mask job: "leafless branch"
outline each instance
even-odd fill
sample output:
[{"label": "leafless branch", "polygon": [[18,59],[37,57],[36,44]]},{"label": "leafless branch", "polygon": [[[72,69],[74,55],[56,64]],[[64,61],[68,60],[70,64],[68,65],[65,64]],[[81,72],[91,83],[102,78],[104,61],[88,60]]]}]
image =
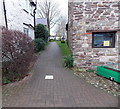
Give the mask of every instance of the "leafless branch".
[{"label": "leafless branch", "polygon": [[38,12],[41,17],[43,17],[47,18],[47,21],[49,32],[51,28],[54,27],[59,20],[60,14],[60,12],[58,8],[57,4],[56,4],[49,0],[44,0],[46,1],[39,2],[38,5]]}]

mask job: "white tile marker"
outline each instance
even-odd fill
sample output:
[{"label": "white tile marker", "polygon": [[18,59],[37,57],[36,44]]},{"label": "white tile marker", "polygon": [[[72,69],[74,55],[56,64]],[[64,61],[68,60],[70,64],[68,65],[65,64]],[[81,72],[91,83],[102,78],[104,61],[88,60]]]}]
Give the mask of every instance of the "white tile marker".
[{"label": "white tile marker", "polygon": [[49,79],[47,80],[51,79],[54,79],[53,75],[47,75],[46,74],[45,79]]}]

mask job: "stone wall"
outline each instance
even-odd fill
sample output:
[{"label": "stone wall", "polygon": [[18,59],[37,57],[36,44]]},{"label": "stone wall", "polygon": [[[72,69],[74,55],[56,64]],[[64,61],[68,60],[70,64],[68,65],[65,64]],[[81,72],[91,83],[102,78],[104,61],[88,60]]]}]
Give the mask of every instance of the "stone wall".
[{"label": "stone wall", "polygon": [[99,31],[106,30],[104,31],[114,30],[118,30],[120,29],[118,26],[119,22],[119,15],[120,11],[118,7],[118,2],[116,1],[100,1],[90,2],[86,0],[82,1],[84,2],[69,2],[69,13],[68,34],[69,46],[70,46],[73,56],[74,60],[74,64],[78,67],[91,68],[96,68],[96,66],[100,65],[104,65],[115,68],[118,68],[118,63],[120,63],[119,59],[118,61],[119,52],[118,45],[119,35],[119,31],[117,31],[115,43],[115,48],[92,48],[92,35],[91,33],[87,33],[87,31]]},{"label": "stone wall", "polygon": [[[22,32],[24,32],[23,27],[28,28],[29,30],[29,35],[33,40],[34,38],[34,29],[27,26],[22,23],[31,24],[33,27],[34,25],[34,17],[30,14],[32,14],[34,7],[32,6],[31,8],[29,0],[5,0],[6,10],[7,20],[8,24],[8,28],[14,30],[18,30]],[[23,10],[25,9],[26,11]],[[3,9],[2,10],[3,12]]]}]

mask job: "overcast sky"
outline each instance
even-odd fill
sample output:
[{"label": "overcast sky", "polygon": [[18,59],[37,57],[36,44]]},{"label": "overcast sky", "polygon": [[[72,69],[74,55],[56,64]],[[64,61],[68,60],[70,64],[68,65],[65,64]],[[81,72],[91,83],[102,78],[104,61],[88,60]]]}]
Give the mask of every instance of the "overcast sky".
[{"label": "overcast sky", "polygon": [[[68,0],[51,0],[55,2],[59,5],[59,8],[63,17],[64,15],[67,19],[68,15]],[[54,26],[51,30],[51,35],[54,35],[55,34],[55,30],[57,26],[58,25]]]},{"label": "overcast sky", "polygon": [[[59,6],[59,8],[61,12],[62,16],[68,17],[68,0],[52,0],[50,1],[56,2]],[[56,24],[51,30],[51,35],[55,35],[55,30],[57,26]]]},{"label": "overcast sky", "polygon": [[64,15],[68,15],[68,0],[52,0],[59,4],[59,8],[60,8],[62,14]]}]

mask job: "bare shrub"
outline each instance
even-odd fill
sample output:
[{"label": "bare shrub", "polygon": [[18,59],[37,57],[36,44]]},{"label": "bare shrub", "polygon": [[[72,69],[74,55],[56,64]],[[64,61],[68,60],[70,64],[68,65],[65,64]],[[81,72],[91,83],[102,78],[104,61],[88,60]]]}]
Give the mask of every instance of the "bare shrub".
[{"label": "bare shrub", "polygon": [[2,28],[2,70],[3,82],[6,81],[12,81],[19,80],[25,76],[26,74],[27,76],[27,71],[29,67],[31,62],[33,61],[35,56],[34,53],[34,43],[32,39],[23,33],[19,31],[8,30],[4,28],[3,30]]}]

